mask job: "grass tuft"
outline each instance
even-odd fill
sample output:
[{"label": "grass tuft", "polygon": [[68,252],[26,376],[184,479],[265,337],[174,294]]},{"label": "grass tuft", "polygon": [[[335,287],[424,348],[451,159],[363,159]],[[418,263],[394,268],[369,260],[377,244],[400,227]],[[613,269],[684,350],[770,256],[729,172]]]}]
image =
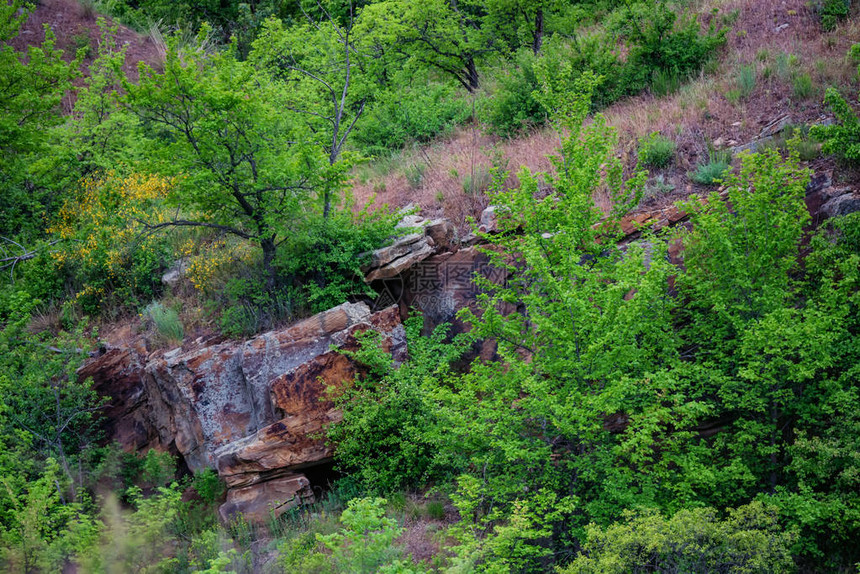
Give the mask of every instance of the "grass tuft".
[{"label": "grass tuft", "polygon": [[689,175],[692,181],[704,185],[711,185],[720,181],[725,172],[730,168],[730,156],[728,152],[710,151],[707,162],[701,163],[697,166],[696,170]]}]

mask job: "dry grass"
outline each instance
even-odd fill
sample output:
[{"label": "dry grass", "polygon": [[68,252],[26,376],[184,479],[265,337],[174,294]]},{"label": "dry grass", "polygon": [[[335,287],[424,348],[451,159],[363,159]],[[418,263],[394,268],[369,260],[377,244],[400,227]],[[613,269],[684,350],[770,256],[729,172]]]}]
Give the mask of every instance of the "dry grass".
[{"label": "dry grass", "polygon": [[[426,215],[447,217],[464,226],[468,217],[477,217],[487,204],[480,184],[486,182],[486,176],[493,164],[493,155],[499,155],[512,173],[508,184],[516,185],[516,173],[522,165],[536,171],[547,171],[552,166],[547,158],[558,148],[558,137],[551,129],[542,129],[522,138],[506,140],[483,133],[477,125],[458,129],[450,138],[425,147],[408,150],[394,157],[401,166],[354,183],[353,193],[358,204],[363,204],[375,196],[375,205],[387,204],[393,206],[412,204],[420,206]],[[423,164],[423,173],[419,186],[411,184],[404,170],[415,164]],[[388,160],[385,164],[395,163]],[[367,174],[374,170],[369,168]]]}]

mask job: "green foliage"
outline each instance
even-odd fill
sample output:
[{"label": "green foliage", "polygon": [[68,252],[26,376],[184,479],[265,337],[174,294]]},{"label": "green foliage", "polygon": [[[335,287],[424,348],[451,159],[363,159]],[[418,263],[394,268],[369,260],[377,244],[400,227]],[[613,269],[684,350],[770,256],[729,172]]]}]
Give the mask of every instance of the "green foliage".
[{"label": "green foliage", "polygon": [[342,303],[350,296],[373,293],[363,280],[364,275],[360,268],[368,262],[369,253],[396,234],[395,226],[400,217],[385,207],[371,211],[371,202],[356,214],[348,209],[334,213],[329,219],[318,220],[307,226],[288,243],[288,248],[276,262],[279,272],[293,282],[301,295],[300,300],[307,305],[312,312],[319,312]]},{"label": "green foliage", "polygon": [[125,83],[128,105],[148,127],[149,153],[153,167],[163,173],[181,176],[167,199],[194,219],[163,222],[163,226],[190,225],[212,227],[248,240],[260,247],[269,290],[273,290],[276,280],[273,265],[277,246],[287,236],[288,230],[305,221],[312,208],[313,194],[341,180],[338,169],[328,169],[322,151],[296,133],[292,118],[284,113],[287,94],[282,84],[262,78],[248,63],[239,61],[234,48],[211,56],[198,48],[180,53],[176,38],[170,38],[163,71],[156,71],[141,63],[139,84]]},{"label": "green foliage", "polygon": [[662,174],[648,180],[643,190],[642,201],[658,198],[667,195],[675,190],[675,186],[666,180]]},{"label": "green foliage", "polygon": [[62,50],[55,49],[55,36],[49,25],[45,27],[45,39],[41,46],[29,46],[26,52],[19,52],[10,44],[18,36],[23,23],[29,16],[32,5],[20,0],[4,3],[0,9],[0,90],[4,95],[0,104],[0,206],[0,236],[34,239],[42,233],[43,217],[52,215],[60,203],[52,193],[41,185],[37,159],[48,147],[50,129],[63,121],[59,111],[61,99],[75,77],[82,53],[70,63],[64,62]]},{"label": "green foliage", "polygon": [[400,148],[411,142],[427,142],[434,138],[443,137],[451,132],[455,126],[464,123],[471,115],[471,105],[454,86],[426,79],[420,80],[415,79],[408,84],[394,86],[386,90],[379,90],[374,96],[375,101],[369,105],[360,122],[355,125],[354,136],[355,144],[363,152],[369,154],[380,154]]},{"label": "green foliage", "polygon": [[163,238],[144,234],[146,225],[139,219],[144,213],[156,219],[166,217],[164,201],[172,186],[171,180],[137,173],[124,177],[114,172],[94,174],[80,181],[75,192],[64,202],[53,225],[47,228],[51,238],[63,246],[55,251],[43,272],[56,274],[66,279],[67,290],[74,292],[73,300],[85,313],[96,314],[107,309],[112,301],[139,307],[161,293],[160,271],[165,267],[168,256],[166,243]]},{"label": "green foliage", "polygon": [[801,100],[810,98],[815,93],[815,87],[812,79],[810,75],[806,73],[796,75],[793,79],[793,92],[796,97]]},{"label": "green foliage", "polygon": [[679,90],[684,78],[682,78],[680,74],[674,70],[668,70],[658,69],[653,72],[651,82],[651,91],[658,97],[664,97],[673,94]]},{"label": "green foliage", "polygon": [[813,126],[810,131],[810,135],[823,143],[822,148],[822,153],[834,154],[847,161],[853,163],[860,162],[860,120],[849,104],[835,88],[828,88],[825,95],[825,102],[836,117],[837,123],[829,126]]},{"label": "green foliage", "polygon": [[425,164],[419,162],[415,162],[406,166],[404,170],[404,174],[409,185],[413,190],[419,188],[423,179],[424,173],[426,167]]},{"label": "green foliage", "polygon": [[343,410],[343,421],[328,427],[327,439],[336,445],[335,457],[340,469],[347,471],[366,489],[377,492],[391,492],[400,488],[421,486],[435,478],[444,475],[449,464],[444,457],[437,457],[444,431],[435,411],[430,390],[449,373],[451,364],[464,352],[464,345],[458,338],[448,343],[446,327],[438,327],[430,337],[421,337],[423,317],[417,316],[408,320],[406,325],[410,356],[409,362],[395,369],[388,354],[379,347],[379,337],[370,334],[360,337],[361,347],[358,352],[346,354],[368,369],[368,376],[357,380],[335,397],[335,403]]},{"label": "green foliage", "polygon": [[340,521],[343,527],[330,533],[309,532],[286,540],[279,548],[281,565],[287,572],[294,571],[321,573],[367,573],[410,574],[422,571],[403,559],[404,551],[395,541],[403,532],[397,521],[385,515],[386,500],[381,498],[352,498],[341,514]]},{"label": "green foliage", "polygon": [[736,78],[736,88],[729,90],[726,94],[727,99],[733,103],[737,103],[738,100],[746,100],[751,96],[755,89],[757,77],[757,71],[755,65],[751,64],[747,64],[741,66],[738,70]]},{"label": "green foliage", "polygon": [[[533,96],[533,92],[540,89],[536,65],[558,76],[567,76],[571,82],[569,90],[580,75],[589,72],[602,78],[592,94],[592,104],[598,108],[604,107],[624,96],[638,93],[650,85],[658,97],[676,91],[682,81],[701,68],[725,40],[725,32],[712,29],[701,35],[698,23],[691,17],[676,25],[677,15],[663,2],[631,2],[617,9],[607,19],[607,27],[588,30],[579,34],[574,42],[565,41],[560,35],[548,38],[539,54],[524,49],[517,52],[513,62],[502,67],[491,95],[481,102],[481,112],[494,133],[508,137],[530,126],[543,123],[551,113]],[[620,37],[629,53],[626,59],[619,58],[617,47]]]},{"label": "green foliage", "polygon": [[155,328],[157,335],[165,341],[171,343],[181,342],[184,337],[184,328],[176,310],[164,306],[158,302],[153,302],[145,308],[144,313],[147,319],[151,321]]},{"label": "green foliage", "polygon": [[640,138],[638,154],[639,160],[643,165],[656,168],[660,168],[668,166],[673,161],[676,145],[674,141],[661,135],[659,132],[653,132],[648,137]]},{"label": "green foliage", "polygon": [[709,151],[708,160],[699,164],[694,172],[689,174],[690,179],[695,182],[704,185],[711,185],[720,181],[724,175],[730,168],[730,156],[728,152],[720,151]]},{"label": "green foliage", "polygon": [[851,0],[820,0],[819,9],[821,26],[826,31],[832,31],[840,21],[845,19],[849,15],[851,6]]},{"label": "green foliage", "polygon": [[784,531],[778,522],[776,510],[756,502],[729,512],[728,518],[722,520],[712,508],[700,508],[680,511],[667,519],[655,511],[624,512],[623,523],[615,523],[604,529],[594,525],[589,526],[587,540],[580,555],[566,568],[560,571],[565,574],[616,574],[662,571],[701,573],[781,573],[795,571],[790,549],[797,533]]},{"label": "green foliage", "polygon": [[618,86],[624,95],[633,93],[646,87],[656,72],[670,73],[680,77],[685,77],[700,69],[713,55],[716,49],[725,43],[726,29],[717,29],[713,20],[706,34],[701,34],[699,25],[695,18],[684,17],[679,22],[677,14],[670,9],[664,0],[654,2],[630,2],[620,11],[616,26],[620,34],[630,42],[630,52]]}]

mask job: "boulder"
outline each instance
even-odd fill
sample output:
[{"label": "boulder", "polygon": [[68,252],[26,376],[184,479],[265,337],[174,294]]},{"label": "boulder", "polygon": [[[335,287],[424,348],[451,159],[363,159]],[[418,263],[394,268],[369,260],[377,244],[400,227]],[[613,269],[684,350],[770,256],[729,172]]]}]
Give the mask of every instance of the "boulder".
[{"label": "boulder", "polygon": [[286,328],[265,333],[249,340],[194,344],[167,352],[159,351],[147,356],[142,348],[109,349],[79,369],[79,376],[92,378],[99,394],[110,397],[106,436],[129,450],[156,448],[178,454],[192,472],[215,466],[229,486],[223,516],[243,512],[249,521],[287,509],[287,493],[299,502],[310,498],[297,474],[287,481],[284,477],[298,469],[330,461],[331,453],[321,436],[326,424],[340,418],[327,396],[327,391],[353,379],[359,370],[352,360],[332,348],[358,350],[358,332],[373,329],[381,333],[383,347],[399,363],[405,356],[405,334],[396,306],[373,313],[365,303],[346,303]]},{"label": "boulder", "polygon": [[227,522],[240,515],[248,522],[259,524],[278,516],[290,509],[302,504],[313,503],[314,495],[309,481],[303,474],[291,473],[284,476],[274,478],[260,485],[255,485],[242,488],[232,488],[228,490],[226,502],[219,507],[219,513],[223,521]]},{"label": "boulder", "polygon": [[450,220],[444,219],[437,219],[431,221],[425,228],[425,235],[432,240],[436,248],[437,252],[456,252],[459,248],[459,240],[456,227]]},{"label": "boulder", "polygon": [[498,231],[498,219],[500,208],[499,206],[490,205],[483,210],[480,218],[479,231],[483,233],[492,233]]},{"label": "boulder", "polygon": [[829,200],[820,209],[821,213],[829,217],[843,216],[852,213],[860,211],[860,193],[846,193]]},{"label": "boulder", "polygon": [[[387,279],[395,277],[405,270],[413,266],[434,254],[435,248],[429,244],[426,237],[422,237],[419,241],[409,244],[402,254],[390,261],[382,265],[375,268],[370,268],[364,280],[369,283],[376,280]],[[375,251],[372,258],[386,259],[387,255],[377,256]],[[386,251],[390,248],[384,248],[378,251]]]}]

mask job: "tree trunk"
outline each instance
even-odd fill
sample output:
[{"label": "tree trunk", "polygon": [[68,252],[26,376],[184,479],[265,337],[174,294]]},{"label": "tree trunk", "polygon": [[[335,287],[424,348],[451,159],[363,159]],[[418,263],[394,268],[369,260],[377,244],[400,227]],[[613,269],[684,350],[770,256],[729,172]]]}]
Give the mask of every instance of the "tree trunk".
[{"label": "tree trunk", "polygon": [[479,87],[479,78],[478,73],[474,59],[472,55],[465,55],[466,65],[465,73],[466,71],[467,88],[470,93],[475,92]]},{"label": "tree trunk", "polygon": [[533,54],[538,55],[542,47],[544,31],[544,17],[543,10],[540,6],[535,13],[535,21],[533,35]]},{"label": "tree trunk", "polygon": [[277,273],[274,267],[274,261],[276,253],[275,236],[273,235],[268,237],[263,238],[260,243],[263,251],[263,266],[266,277],[266,287],[271,295],[277,287]]}]

